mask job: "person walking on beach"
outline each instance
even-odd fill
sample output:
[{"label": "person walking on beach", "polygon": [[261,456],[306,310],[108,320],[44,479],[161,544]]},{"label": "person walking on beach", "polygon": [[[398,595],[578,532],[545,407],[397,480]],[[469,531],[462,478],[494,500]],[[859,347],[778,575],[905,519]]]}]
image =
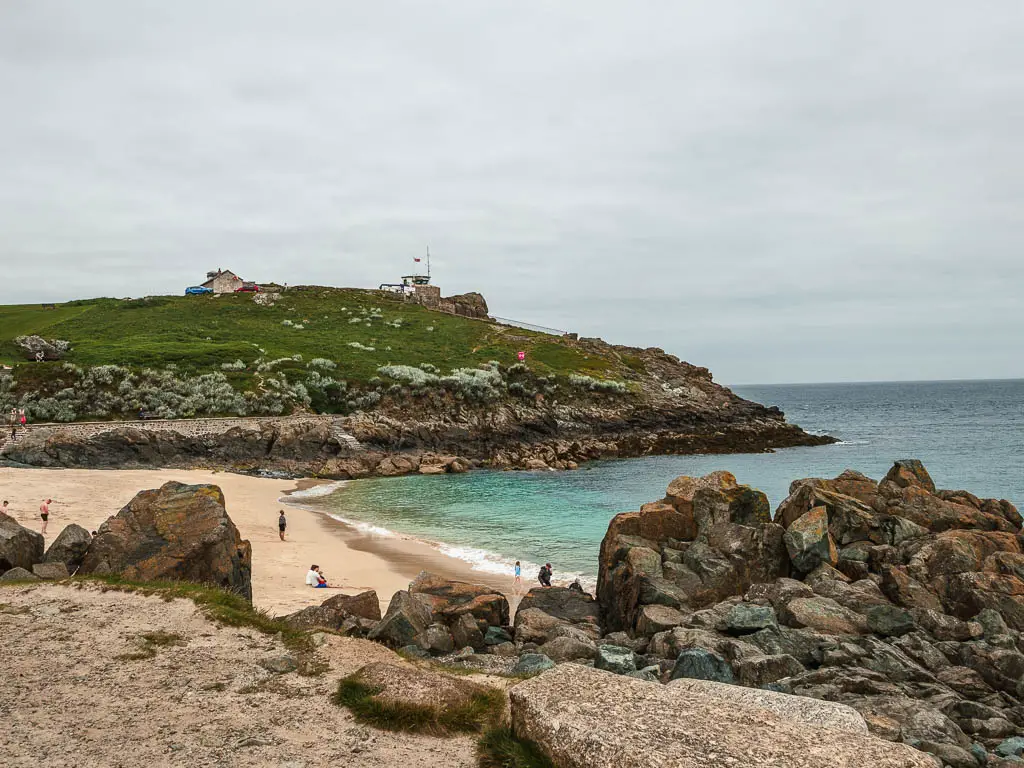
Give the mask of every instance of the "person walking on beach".
[{"label": "person walking on beach", "polygon": [[540,570],[538,575],[538,579],[541,585],[545,587],[551,587],[552,568],[550,563],[546,563]]},{"label": "person walking on beach", "polygon": [[521,566],[520,561],[516,560],[515,565],[514,586],[520,586],[522,582],[521,581]]},{"label": "person walking on beach", "polygon": [[46,535],[49,513],[49,506],[52,501],[53,500],[48,498],[43,502],[42,502],[39,508],[40,514],[42,521],[41,534]]},{"label": "person walking on beach", "polygon": [[286,517],[284,512],[282,508],[279,513],[278,525],[279,529],[279,536],[281,541],[285,541],[285,534],[287,523]]}]

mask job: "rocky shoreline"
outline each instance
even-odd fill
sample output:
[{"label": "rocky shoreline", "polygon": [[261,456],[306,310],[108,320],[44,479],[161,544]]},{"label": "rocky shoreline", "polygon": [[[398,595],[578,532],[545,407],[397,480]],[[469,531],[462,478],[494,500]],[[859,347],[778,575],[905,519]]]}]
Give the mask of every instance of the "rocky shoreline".
[{"label": "rocky shoreline", "polygon": [[0,461],[20,466],[98,468],[215,468],[245,473],[335,479],[422,474],[457,473],[475,469],[570,470],[592,460],[671,454],[767,452],[779,448],[834,443],[833,437],[809,434],[786,422],[782,413],[734,397],[739,405],[716,413],[681,411],[623,414],[558,406],[542,409],[501,406],[484,413],[420,417],[375,413],[340,418],[308,416],[254,419],[220,419],[216,430],[194,435],[190,422],[163,422],[158,429],[144,422],[91,425],[87,431],[80,425],[44,425],[32,427],[16,442],[7,442],[0,452]]},{"label": "rocky shoreline", "polygon": [[[374,408],[347,415],[298,413],[291,416],[173,420],[30,426],[18,441],[0,445],[0,459],[26,466],[98,468],[215,468],[248,473],[272,472],[290,476],[341,479],[421,473],[463,472],[473,468],[567,470],[591,460],[671,454],[764,452],[786,447],[821,445],[836,442],[833,437],[809,434],[787,420],[779,409],[748,401],[713,381],[710,372],[657,349],[617,348],[595,339],[577,343],[594,356],[630,360],[628,387],[606,392],[598,381],[582,375],[580,384],[557,386],[526,369],[492,374],[517,377],[504,397],[485,402],[434,389],[394,385],[381,389]],[[531,397],[511,396],[514,387],[538,391]]]}]

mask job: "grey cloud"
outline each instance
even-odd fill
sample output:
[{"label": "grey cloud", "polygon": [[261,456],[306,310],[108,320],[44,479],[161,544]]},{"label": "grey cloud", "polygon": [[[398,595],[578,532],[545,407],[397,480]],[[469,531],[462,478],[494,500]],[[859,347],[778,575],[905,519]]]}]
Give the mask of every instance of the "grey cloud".
[{"label": "grey cloud", "polygon": [[674,3],[281,3],[34,0],[0,5],[0,222],[0,302],[49,301],[83,296],[178,292],[212,267],[227,266],[256,279],[372,286],[403,273],[429,242],[438,281],[446,291],[481,290],[497,313],[630,344],[663,346],[733,382],[1023,376],[1024,193],[1024,58],[1019,45],[1023,18],[1019,3],[993,2],[982,11],[965,5],[908,2],[889,7],[854,2]]}]

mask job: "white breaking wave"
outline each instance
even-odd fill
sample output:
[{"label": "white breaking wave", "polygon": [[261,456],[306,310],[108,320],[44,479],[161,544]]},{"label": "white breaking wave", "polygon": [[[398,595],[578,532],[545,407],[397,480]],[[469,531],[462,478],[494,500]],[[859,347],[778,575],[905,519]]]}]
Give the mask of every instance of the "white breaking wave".
[{"label": "white breaking wave", "polygon": [[[487,550],[466,546],[427,542],[436,548],[443,554],[469,563],[472,570],[507,576],[514,579],[515,559],[497,554]],[[568,584],[578,579],[586,591],[593,592],[596,587],[596,580],[582,573],[559,573],[556,569],[553,583]],[[537,576],[541,565],[528,561],[520,560],[522,579],[526,588],[538,585]]]},{"label": "white breaking wave", "polygon": [[[480,548],[434,541],[396,532],[381,526],[349,518],[317,507],[293,504],[297,508],[323,514],[362,533],[383,538],[395,538],[420,542],[447,556],[468,563],[473,570],[491,574],[506,575],[511,581],[514,577],[515,559]],[[575,572],[559,572],[556,566],[553,584],[567,585],[578,579],[585,590],[593,594],[596,588],[596,581],[591,575]],[[525,560],[520,560],[522,581],[525,590],[537,585],[537,575],[541,565]],[[308,498],[328,495],[344,485],[345,481],[328,485],[317,486],[306,491],[294,493],[282,500],[287,502],[302,493]],[[320,491],[311,494],[307,491]]]},{"label": "white breaking wave", "polygon": [[839,446],[864,445],[870,444],[869,440],[841,440],[833,444]]},{"label": "white breaking wave", "polygon": [[346,486],[348,482],[343,480],[334,482],[316,485],[306,489],[295,491],[285,497],[285,499],[302,499],[317,498],[327,496]]},{"label": "white breaking wave", "polygon": [[353,520],[331,512],[323,512],[328,516],[353,528],[365,534],[370,534],[384,538],[413,538],[402,536],[389,529],[369,523]]}]

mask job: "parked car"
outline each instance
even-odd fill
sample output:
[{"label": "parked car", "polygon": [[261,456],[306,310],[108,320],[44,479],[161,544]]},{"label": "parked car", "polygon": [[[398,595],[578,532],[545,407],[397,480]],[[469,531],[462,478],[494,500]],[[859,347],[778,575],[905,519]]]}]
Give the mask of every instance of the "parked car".
[{"label": "parked car", "polygon": [[261,291],[258,285],[254,283],[243,283],[243,285],[235,290],[235,292],[252,292],[257,293]]},{"label": "parked car", "polygon": [[213,289],[207,287],[201,286],[192,286],[185,289],[185,295],[197,295],[213,293]]}]

